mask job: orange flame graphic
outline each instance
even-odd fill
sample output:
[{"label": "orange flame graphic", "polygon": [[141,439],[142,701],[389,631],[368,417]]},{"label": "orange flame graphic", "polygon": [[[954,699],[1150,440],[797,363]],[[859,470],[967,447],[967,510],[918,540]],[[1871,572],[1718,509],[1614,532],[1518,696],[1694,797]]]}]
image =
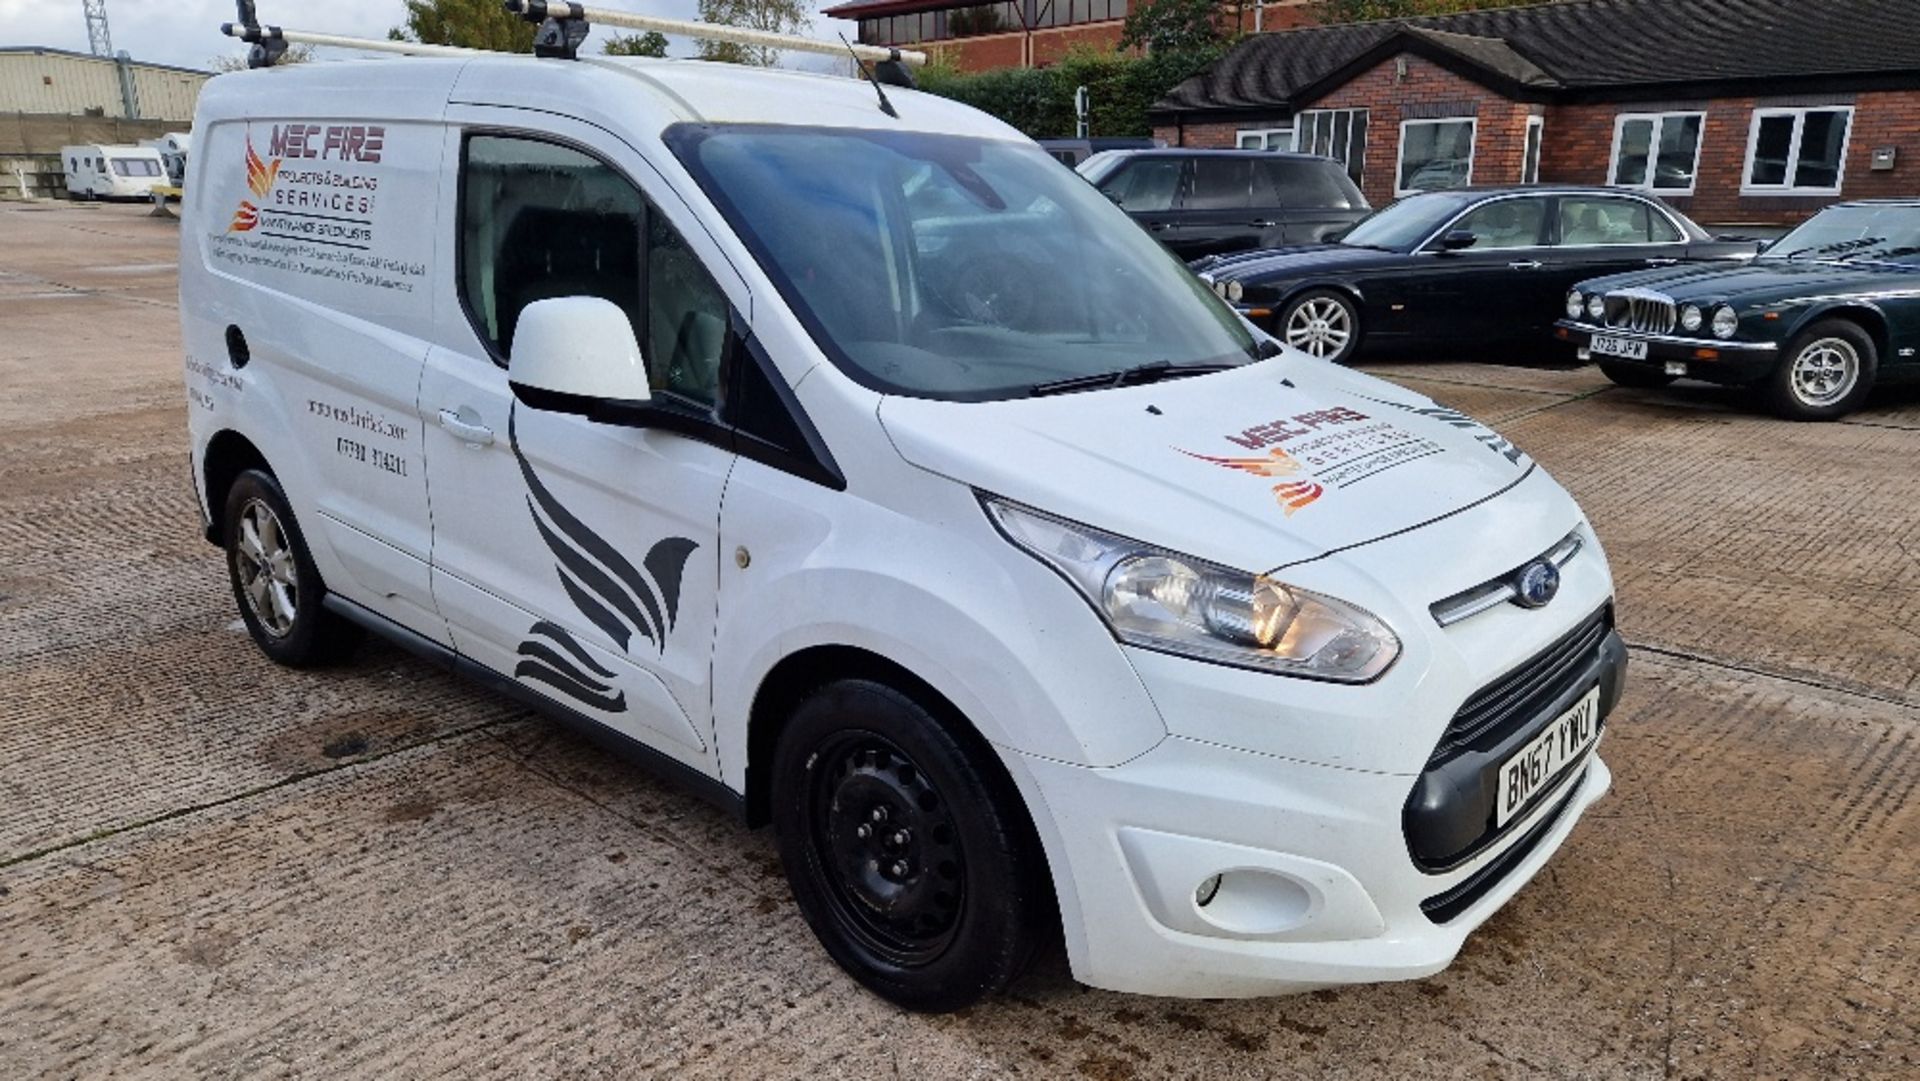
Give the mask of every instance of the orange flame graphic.
[{"label": "orange flame graphic", "polygon": [[281,159],[275,158],[269,163],[262,160],[251,146],[250,132],[246,137],[246,162],[248,187],[258,197],[264,197],[272,188],[281,164]]},{"label": "orange flame graphic", "polygon": [[253,230],[258,225],[258,216],[257,209],[252,203],[242,200],[239,205],[229,226],[228,232],[241,232]]},{"label": "orange flame graphic", "polygon": [[[1299,461],[1282,449],[1273,448],[1265,458],[1239,458],[1210,456],[1183,450],[1179,452],[1194,458],[1227,468],[1270,479],[1292,476],[1301,472],[1303,467]],[[1324,493],[1323,485],[1307,480],[1291,480],[1275,485],[1272,490],[1277,503],[1289,517],[1297,511],[1319,499]]]},{"label": "orange flame graphic", "polygon": [[1289,476],[1300,472],[1301,466],[1297,459],[1281,449],[1274,447],[1266,458],[1230,458],[1210,456],[1182,450],[1183,454],[1224,467],[1239,470],[1263,477],[1274,477]]}]

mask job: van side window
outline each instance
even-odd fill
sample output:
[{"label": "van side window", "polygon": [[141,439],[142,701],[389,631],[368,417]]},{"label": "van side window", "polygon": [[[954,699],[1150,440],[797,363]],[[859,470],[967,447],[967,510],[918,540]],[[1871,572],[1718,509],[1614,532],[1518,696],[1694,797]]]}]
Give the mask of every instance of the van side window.
[{"label": "van side window", "polygon": [[467,139],[462,170],[460,239],[461,289],[474,326],[500,359],[510,355],[514,329],[523,308],[541,299],[590,295],[611,301],[627,314],[648,366],[651,386],[709,405],[717,401],[722,363],[729,338],[729,302],[676,232],[619,171],[582,151],[534,139],[477,135]]}]

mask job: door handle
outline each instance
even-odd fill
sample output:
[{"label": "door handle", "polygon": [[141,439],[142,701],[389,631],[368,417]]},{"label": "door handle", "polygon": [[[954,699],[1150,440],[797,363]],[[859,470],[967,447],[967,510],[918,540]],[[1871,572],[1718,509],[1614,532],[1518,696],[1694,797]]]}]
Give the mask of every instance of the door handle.
[{"label": "door handle", "polygon": [[1270,228],[1274,227],[1279,223],[1269,220],[1254,220],[1247,223],[1249,226],[1257,228]]},{"label": "door handle", "polygon": [[1147,228],[1151,232],[1163,232],[1169,227],[1168,223],[1158,222],[1148,224]]},{"label": "door handle", "polygon": [[1508,263],[1510,269],[1522,271],[1527,271],[1540,269],[1543,265],[1542,261],[1534,260],[1518,260]]},{"label": "door handle", "polygon": [[1669,257],[1652,257],[1645,260],[1646,265],[1652,267],[1661,267],[1677,265],[1681,260]]},{"label": "door handle", "polygon": [[494,434],[491,428],[463,421],[455,410],[441,409],[438,414],[440,424],[458,439],[470,445],[479,446],[490,445],[494,440]]}]

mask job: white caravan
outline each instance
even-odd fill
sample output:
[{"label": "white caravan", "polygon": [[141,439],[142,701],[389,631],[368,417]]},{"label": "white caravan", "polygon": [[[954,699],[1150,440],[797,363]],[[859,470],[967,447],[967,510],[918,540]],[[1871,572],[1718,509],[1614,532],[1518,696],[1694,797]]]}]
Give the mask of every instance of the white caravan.
[{"label": "white caravan", "polygon": [[160,153],[170,183],[176,187],[183,183],[187,158],[191,147],[191,134],[184,132],[170,132],[157,139],[142,140],[140,145],[155,150]]},{"label": "white caravan", "polygon": [[953,1009],[1004,986],[1040,945],[1061,937],[1076,978],[1099,987],[1174,996],[1244,996],[1430,975],[1550,860],[1611,780],[1595,749],[1625,679],[1608,564],[1586,516],[1542,467],[1493,431],[1412,391],[1287,350],[1254,330],[1098,192],[1010,127],[948,99],[841,78],[687,61],[482,56],[309,64],[218,76],[201,93],[182,234],[181,291],[195,484],[245,624],[265,654],[291,666],[323,662],[369,629],[629,749],[776,836],[801,911],[830,954],[868,988],[911,1009]]},{"label": "white caravan", "polygon": [[62,147],[61,154],[66,188],[71,199],[149,199],[153,186],[168,184],[169,178],[160,151],[145,146],[88,144]]}]

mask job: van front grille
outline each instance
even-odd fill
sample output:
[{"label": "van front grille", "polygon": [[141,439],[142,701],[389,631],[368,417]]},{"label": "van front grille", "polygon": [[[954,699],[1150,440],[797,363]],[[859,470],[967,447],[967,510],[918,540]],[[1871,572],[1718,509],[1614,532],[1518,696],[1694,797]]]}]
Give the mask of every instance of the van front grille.
[{"label": "van front grille", "polygon": [[1495,745],[1519,727],[1538,719],[1540,713],[1567,692],[1586,670],[1613,625],[1612,606],[1607,605],[1537,655],[1472,696],[1454,716],[1430,758],[1429,768],[1440,765],[1470,747]]}]

